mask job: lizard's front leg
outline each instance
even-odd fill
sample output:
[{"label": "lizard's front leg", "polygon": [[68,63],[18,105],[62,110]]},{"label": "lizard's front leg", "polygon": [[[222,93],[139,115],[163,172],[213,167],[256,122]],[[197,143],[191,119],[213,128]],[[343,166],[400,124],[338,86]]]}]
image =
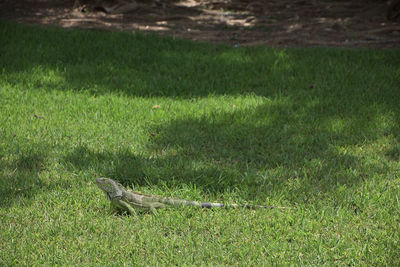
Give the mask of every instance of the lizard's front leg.
[{"label": "lizard's front leg", "polygon": [[151,204],[149,208],[150,210],[150,211],[152,214],[157,215],[157,211],[155,207],[152,205]]},{"label": "lizard's front leg", "polygon": [[118,200],[119,204],[127,210],[128,210],[131,215],[136,215],[136,210],[128,203],[124,201],[120,200],[119,201]]}]

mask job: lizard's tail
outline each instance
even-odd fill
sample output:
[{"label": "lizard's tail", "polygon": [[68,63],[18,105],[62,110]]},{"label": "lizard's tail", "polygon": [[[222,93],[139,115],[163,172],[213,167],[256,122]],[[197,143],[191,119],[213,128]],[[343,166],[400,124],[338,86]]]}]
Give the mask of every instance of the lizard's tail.
[{"label": "lizard's tail", "polygon": [[258,209],[272,209],[277,208],[281,209],[286,207],[270,206],[252,205],[242,204],[244,205],[238,204],[227,204],[219,203],[201,202],[185,200],[176,199],[168,198],[162,198],[157,201],[170,206],[193,206],[203,208],[237,208]]},{"label": "lizard's tail", "polygon": [[272,209],[279,208],[281,209],[286,207],[270,206],[253,205],[241,204],[230,204],[216,203],[202,202],[198,204],[200,204],[201,208],[237,208],[256,209]]}]

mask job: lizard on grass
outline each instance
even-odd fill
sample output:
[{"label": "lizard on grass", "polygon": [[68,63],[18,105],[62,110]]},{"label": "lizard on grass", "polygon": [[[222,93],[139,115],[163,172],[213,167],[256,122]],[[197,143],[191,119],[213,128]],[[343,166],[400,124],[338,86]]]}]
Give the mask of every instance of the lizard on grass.
[{"label": "lizard on grass", "polygon": [[114,207],[121,211],[126,211],[132,214],[136,214],[136,210],[145,210],[153,212],[158,208],[162,208],[170,206],[174,207],[183,206],[192,206],[202,208],[236,208],[241,207],[251,209],[285,208],[283,207],[253,205],[226,204],[218,203],[201,202],[161,197],[162,196],[144,194],[136,192],[128,191],[115,181],[108,178],[97,178],[96,181],[97,186],[104,192]]}]

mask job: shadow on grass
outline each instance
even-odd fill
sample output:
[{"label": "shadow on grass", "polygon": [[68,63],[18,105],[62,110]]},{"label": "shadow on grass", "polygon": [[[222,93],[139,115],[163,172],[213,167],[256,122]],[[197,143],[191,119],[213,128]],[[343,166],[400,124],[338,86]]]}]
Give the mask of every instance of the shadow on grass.
[{"label": "shadow on grass", "polygon": [[[301,202],[305,195],[312,195],[333,190],[337,184],[358,184],[364,177],[363,161],[357,156],[337,148],[373,140],[386,135],[400,136],[400,108],[397,101],[400,97],[399,50],[383,51],[332,49],[295,49],[285,50],[262,48],[236,48],[172,40],[172,38],[79,30],[60,31],[54,28],[42,28],[3,23],[2,31],[0,69],[7,84],[24,88],[27,83],[30,89],[88,92],[94,96],[106,94],[118,94],[130,97],[162,97],[185,99],[206,97],[210,95],[256,95],[264,102],[253,109],[208,114],[199,119],[175,119],[157,129],[157,135],[147,144],[150,155],[129,151],[93,151],[85,147],[78,147],[66,157],[66,161],[80,169],[92,168],[100,175],[112,177],[126,184],[165,183],[170,184],[193,183],[213,192],[221,192],[229,188],[245,188],[249,198],[274,191],[293,190],[292,199]],[[303,182],[296,187],[288,188],[289,181],[298,178]],[[18,175],[25,177],[38,172],[33,168]],[[387,127],[381,125],[382,119],[391,117]],[[390,155],[398,156],[395,149]]]},{"label": "shadow on grass", "polygon": [[10,162],[6,162],[4,158],[0,160],[1,168],[3,173],[2,178],[0,181],[0,206],[8,206],[14,201],[16,201],[22,197],[30,197],[34,195],[37,187],[41,188],[41,183],[38,174],[45,161],[45,156],[42,154],[34,152],[28,153],[22,153],[20,152],[18,157]]},{"label": "shadow on grass", "polygon": [[[369,50],[331,49],[296,49],[284,50],[261,47],[255,48],[234,48],[221,45],[206,44],[149,35],[81,30],[61,30],[57,28],[29,27],[12,23],[0,22],[2,26],[1,52],[4,56],[0,61],[0,65],[11,84],[27,82],[35,88],[45,88],[61,90],[88,91],[95,95],[114,93],[130,96],[149,97],[158,96],[188,98],[215,95],[235,95],[252,94],[269,97],[278,94],[296,94],[297,91],[313,93],[321,86],[334,88],[336,92],[323,92],[328,97],[349,93],[348,88],[353,86],[354,98],[359,97],[359,93],[378,96],[375,101],[390,100],[388,93],[382,93],[390,85],[398,84],[400,77],[393,76],[400,65],[398,58],[399,50],[370,52]],[[391,91],[397,95],[399,91]],[[310,91],[310,86],[316,89]],[[366,91],[355,91],[362,89]]]},{"label": "shadow on grass", "polygon": [[[400,124],[400,109],[398,103],[400,96],[399,84],[400,50],[383,51],[315,48],[311,49],[291,49],[285,50],[262,47],[250,48],[235,48],[219,45],[206,44],[149,35],[81,30],[61,30],[57,28],[29,27],[12,23],[1,22],[0,53],[4,56],[0,59],[3,81],[12,86],[31,89],[88,92],[93,95],[116,94],[132,97],[162,97],[186,99],[205,97],[212,95],[253,95],[269,98],[280,96],[290,97],[299,104],[305,104],[311,98],[323,104],[317,105],[318,109],[310,112],[324,112],[324,116],[335,116],[352,118],[362,115],[364,107],[382,106],[395,117],[396,125]],[[398,125],[396,131],[400,131]]]},{"label": "shadow on grass", "polygon": [[[314,106],[307,109],[289,101],[279,104],[263,104],[253,109],[246,109],[233,112],[225,112],[217,115],[213,114],[200,119],[173,120],[170,124],[161,126],[148,148],[156,154],[168,153],[173,154],[175,159],[166,159],[170,165],[184,159],[190,160],[190,166],[204,166],[200,168],[205,174],[202,181],[195,180],[198,174],[189,172],[186,177],[181,177],[181,182],[189,181],[200,186],[207,185],[207,189],[221,191],[231,188],[240,188],[247,199],[263,197],[279,192],[287,191],[285,199],[298,203],[311,200],[318,201],[315,196],[333,193],[339,186],[357,187],[372,174],[388,172],[383,166],[368,162],[352,150],[351,146],[360,145],[366,140],[375,140],[381,135],[376,130],[377,117],[368,121],[363,118],[354,118],[350,121],[333,120],[328,116],[320,116],[321,112],[313,114]],[[179,176],[178,172],[170,175]],[[339,129],[335,129],[339,123]]]},{"label": "shadow on grass", "polygon": [[9,207],[13,205],[24,205],[27,199],[34,197],[37,193],[41,193],[61,187],[66,188],[69,186],[62,182],[55,180],[49,184],[44,183],[39,174],[46,168],[47,158],[47,154],[43,148],[33,145],[32,148],[27,151],[22,150],[17,153],[14,159],[9,159],[0,155],[0,167],[2,172],[0,176],[0,207]]},{"label": "shadow on grass", "polygon": [[[86,148],[80,147],[64,159],[73,164],[79,162],[75,167],[80,170],[94,169],[99,176],[108,177],[116,180],[125,186],[166,186],[179,189],[183,185],[192,185],[209,194],[216,194],[236,191],[244,199],[251,201],[266,199],[287,190],[284,200],[293,203],[302,203],[310,201],[319,201],[316,198],[335,191],[339,185],[356,186],[366,178],[366,173],[350,175],[360,163],[360,159],[356,156],[331,154],[327,153],[325,157],[308,161],[303,160],[288,166],[283,165],[279,167],[260,170],[258,167],[240,163],[236,164],[228,161],[214,160],[211,155],[209,163],[206,159],[200,160],[196,157],[190,157],[179,155],[166,157],[158,159],[150,159],[138,156],[131,152],[94,152]],[[300,186],[291,188],[287,185],[297,178]],[[86,155],[90,155],[91,160],[87,159]],[[80,158],[85,152],[85,156]]]},{"label": "shadow on grass", "polygon": [[[338,120],[333,121],[324,117],[310,115],[316,107],[303,108],[292,101],[282,100],[280,104],[275,104],[280,101],[264,103],[253,109],[246,109],[229,112],[210,113],[198,119],[188,119],[174,120],[156,129],[156,133],[149,142],[145,153],[128,149],[121,151],[95,151],[84,146],[78,147],[65,157],[65,161],[80,170],[94,170],[98,175],[115,179],[124,185],[165,185],[178,188],[184,184],[194,185],[209,193],[217,194],[238,189],[242,197],[251,201],[263,199],[284,192],[286,200],[293,203],[316,202],[322,195],[330,195],[341,186],[358,187],[372,174],[388,172],[384,166],[372,162],[368,162],[348,147],[361,144],[367,139],[374,140],[382,134],[375,131],[375,125],[380,120],[374,117],[367,121],[363,118],[355,118],[350,122]],[[338,121],[342,123],[337,127]]]},{"label": "shadow on grass", "polygon": [[[137,34],[78,30],[61,30],[57,28],[29,27],[12,23],[0,22],[2,26],[0,48],[0,53],[4,56],[0,59],[3,81],[12,86],[31,89],[88,92],[93,95],[115,94],[133,97],[165,97],[177,99],[188,99],[204,97],[211,95],[253,95],[269,98],[280,96],[289,97],[299,104],[304,104],[312,98],[320,103],[313,112],[324,112],[324,116],[335,116],[352,118],[362,115],[364,107],[382,106],[395,116],[396,124],[400,125],[400,109],[398,103],[400,96],[400,77],[398,73],[400,66],[400,50],[383,51],[340,49],[293,49],[285,50],[262,47],[250,48],[235,48],[181,40],[177,41],[171,38]],[[400,131],[399,125],[395,131]]]}]

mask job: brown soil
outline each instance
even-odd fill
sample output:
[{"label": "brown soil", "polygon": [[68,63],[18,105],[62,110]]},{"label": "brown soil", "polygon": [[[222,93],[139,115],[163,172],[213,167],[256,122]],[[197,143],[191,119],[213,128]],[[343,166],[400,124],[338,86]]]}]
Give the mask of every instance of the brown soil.
[{"label": "brown soil", "polygon": [[[114,6],[116,0],[112,3],[104,0],[82,0],[78,1],[54,0],[3,0],[0,4],[0,18],[30,24],[55,25],[67,28],[74,27],[96,29],[131,31],[139,30],[203,41],[236,45],[257,45],[264,44],[270,46],[317,46],[368,47],[381,48],[400,47],[400,22],[388,21],[387,16],[388,3],[384,1],[368,0],[345,1],[341,0],[262,0],[255,1],[244,0],[136,0],[137,5],[132,6],[133,0],[118,0],[118,9]],[[124,8],[128,5],[133,8]]]}]

